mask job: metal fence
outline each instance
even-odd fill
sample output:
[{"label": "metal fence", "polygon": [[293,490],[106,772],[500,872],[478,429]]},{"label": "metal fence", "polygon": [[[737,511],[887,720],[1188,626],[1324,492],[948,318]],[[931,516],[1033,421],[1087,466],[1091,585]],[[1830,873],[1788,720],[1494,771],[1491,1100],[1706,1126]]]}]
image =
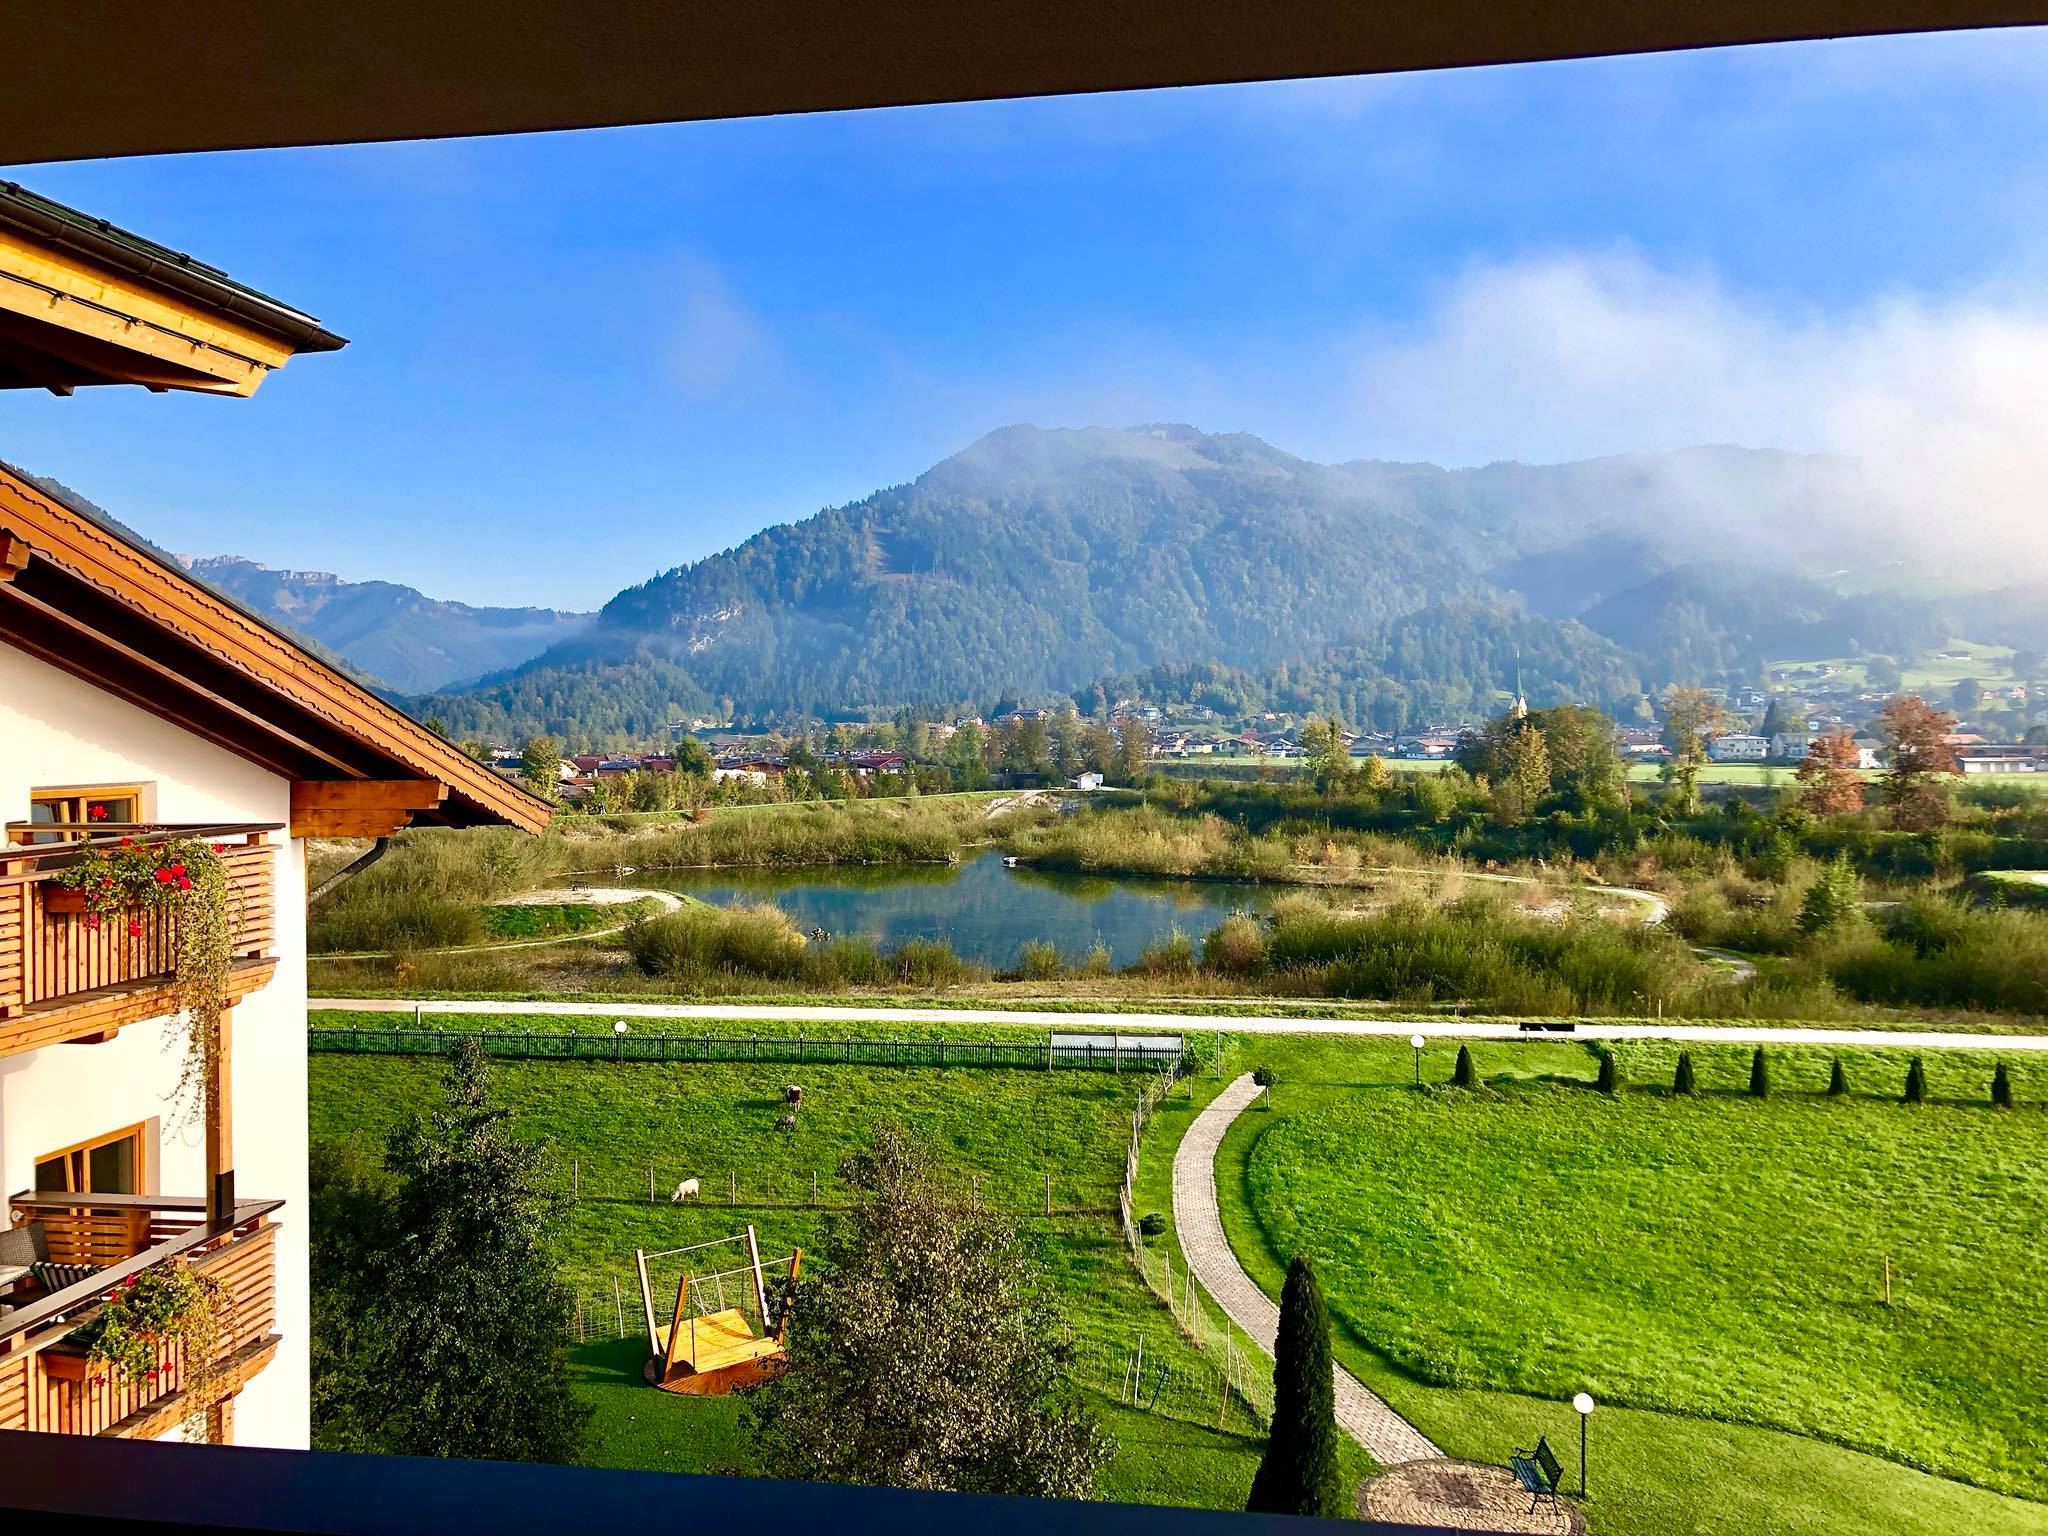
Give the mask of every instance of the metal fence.
[{"label": "metal fence", "polygon": [[1144,1036],[1105,1036],[1102,1043],[1019,1040],[995,1041],[933,1038],[913,1040],[775,1035],[729,1036],[647,1032],[595,1033],[464,1032],[426,1029],[347,1026],[309,1029],[308,1050],[317,1053],[424,1056],[446,1055],[460,1038],[476,1040],[487,1058],[632,1063],[762,1063],[943,1068],[976,1067],[1176,1074],[1183,1065],[1183,1046],[1177,1037],[1163,1043]]}]

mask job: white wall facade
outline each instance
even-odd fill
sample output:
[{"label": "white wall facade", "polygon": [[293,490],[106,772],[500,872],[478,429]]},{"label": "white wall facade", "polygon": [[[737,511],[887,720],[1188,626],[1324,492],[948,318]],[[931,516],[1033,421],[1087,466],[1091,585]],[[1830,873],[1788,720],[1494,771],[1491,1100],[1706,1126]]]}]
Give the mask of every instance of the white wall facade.
[{"label": "white wall facade", "polygon": [[[275,832],[276,976],[234,1009],[232,1032],[232,1131],[239,1198],[283,1198],[275,1250],[279,1353],[236,1399],[234,1439],[240,1444],[304,1449],[309,1439],[308,1123],[305,1036],[305,873],[303,844]],[[143,818],[161,822],[289,824],[290,782],[5,644],[0,644],[0,821],[25,819],[32,789],[136,783],[145,786]],[[141,1122],[150,1127],[148,1193],[201,1196],[205,1192],[203,1140],[196,1110],[181,1118],[168,1098],[181,1073],[176,1035],[164,1020],[131,1025],[105,1044],[59,1045],[0,1059],[0,1194],[32,1188],[35,1160],[51,1152]]]}]

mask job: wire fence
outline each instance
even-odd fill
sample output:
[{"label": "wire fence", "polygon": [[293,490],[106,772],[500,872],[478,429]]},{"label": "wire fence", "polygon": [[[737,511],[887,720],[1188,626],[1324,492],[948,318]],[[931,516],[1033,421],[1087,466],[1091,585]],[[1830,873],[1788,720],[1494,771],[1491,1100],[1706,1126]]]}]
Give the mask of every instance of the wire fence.
[{"label": "wire fence", "polygon": [[730,1036],[648,1032],[598,1033],[464,1032],[421,1028],[340,1026],[308,1030],[308,1051],[352,1055],[440,1056],[449,1053],[457,1040],[472,1039],[488,1058],[630,1063],[763,1063],[941,1068],[969,1067],[1152,1073],[1170,1077],[1181,1070],[1184,1054],[1180,1039],[1114,1035],[1061,1040],[1055,1033],[1037,1040],[885,1039],[775,1035]]},{"label": "wire fence", "polygon": [[[572,1154],[562,1165],[560,1192],[572,1202],[662,1207],[713,1206],[738,1210],[845,1210],[855,1205],[855,1194],[835,1168],[767,1167],[752,1162],[743,1169],[656,1163],[628,1166],[611,1159]],[[1076,1172],[1063,1167],[1035,1173],[1011,1168],[995,1174],[969,1173],[951,1180],[960,1204],[1016,1217],[1111,1214],[1118,1208],[1114,1163],[1097,1163],[1093,1169]]]}]

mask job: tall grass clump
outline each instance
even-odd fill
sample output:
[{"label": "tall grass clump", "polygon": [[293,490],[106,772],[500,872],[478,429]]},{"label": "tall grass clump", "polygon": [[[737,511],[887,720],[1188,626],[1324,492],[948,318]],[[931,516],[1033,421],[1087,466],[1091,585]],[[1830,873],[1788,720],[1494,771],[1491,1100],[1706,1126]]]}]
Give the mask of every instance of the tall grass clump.
[{"label": "tall grass clump", "polygon": [[1030,940],[1020,947],[1017,973],[1023,980],[1058,980],[1065,976],[1067,968],[1057,946],[1046,941]]},{"label": "tall grass clump", "polygon": [[399,833],[379,861],[348,879],[309,910],[308,944],[315,954],[456,946],[484,942],[488,936],[479,908],[495,899],[543,885],[562,868],[562,843],[552,836],[534,837],[508,828],[411,830]]},{"label": "tall grass clump", "polygon": [[1196,950],[1189,936],[1176,927],[1165,937],[1146,947],[1141,953],[1133,969],[1142,974],[1157,976],[1184,976],[1192,974],[1196,968]]},{"label": "tall grass clump", "polygon": [[1828,956],[1828,972],[1838,988],[1861,1001],[1904,1007],[1935,1007],[2048,1015],[2048,914],[2025,910],[1977,910],[1944,898],[1920,897],[1907,899],[1886,914],[1878,938],[1845,946]]},{"label": "tall grass clump", "polygon": [[1022,861],[1042,867],[1088,873],[1120,873],[1172,877],[1285,880],[1293,877],[1293,855],[1287,840],[1272,836],[1255,836],[1213,814],[1179,816],[1153,804],[1135,808],[1085,812],[1012,833],[1007,844]]},{"label": "tall grass clump", "polygon": [[1202,962],[1205,968],[1218,974],[1240,977],[1255,976],[1265,968],[1267,942],[1265,928],[1255,916],[1235,911],[1209,932],[1202,945]]},{"label": "tall grass clump", "polygon": [[634,964],[645,974],[697,984],[723,974],[795,980],[805,975],[807,942],[785,913],[768,904],[722,908],[693,907],[630,924],[623,938]]},{"label": "tall grass clump", "polygon": [[784,867],[957,862],[964,845],[989,835],[985,812],[978,802],[916,800],[883,804],[809,804],[727,811],[697,823],[665,827],[630,837],[578,840],[566,844],[570,866],[581,871],[597,871],[629,864],[639,868]]}]

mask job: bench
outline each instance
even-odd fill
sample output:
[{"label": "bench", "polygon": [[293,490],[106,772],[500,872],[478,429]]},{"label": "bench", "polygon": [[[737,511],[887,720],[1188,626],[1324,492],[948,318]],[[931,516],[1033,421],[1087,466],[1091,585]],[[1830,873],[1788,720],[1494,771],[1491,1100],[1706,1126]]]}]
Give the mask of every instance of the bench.
[{"label": "bench", "polygon": [[1544,1437],[1540,1436],[1534,1451],[1517,1450],[1510,1460],[1510,1467],[1522,1487],[1532,1494],[1530,1513],[1534,1512],[1540,1500],[1548,1498],[1555,1502],[1563,1468]]}]

